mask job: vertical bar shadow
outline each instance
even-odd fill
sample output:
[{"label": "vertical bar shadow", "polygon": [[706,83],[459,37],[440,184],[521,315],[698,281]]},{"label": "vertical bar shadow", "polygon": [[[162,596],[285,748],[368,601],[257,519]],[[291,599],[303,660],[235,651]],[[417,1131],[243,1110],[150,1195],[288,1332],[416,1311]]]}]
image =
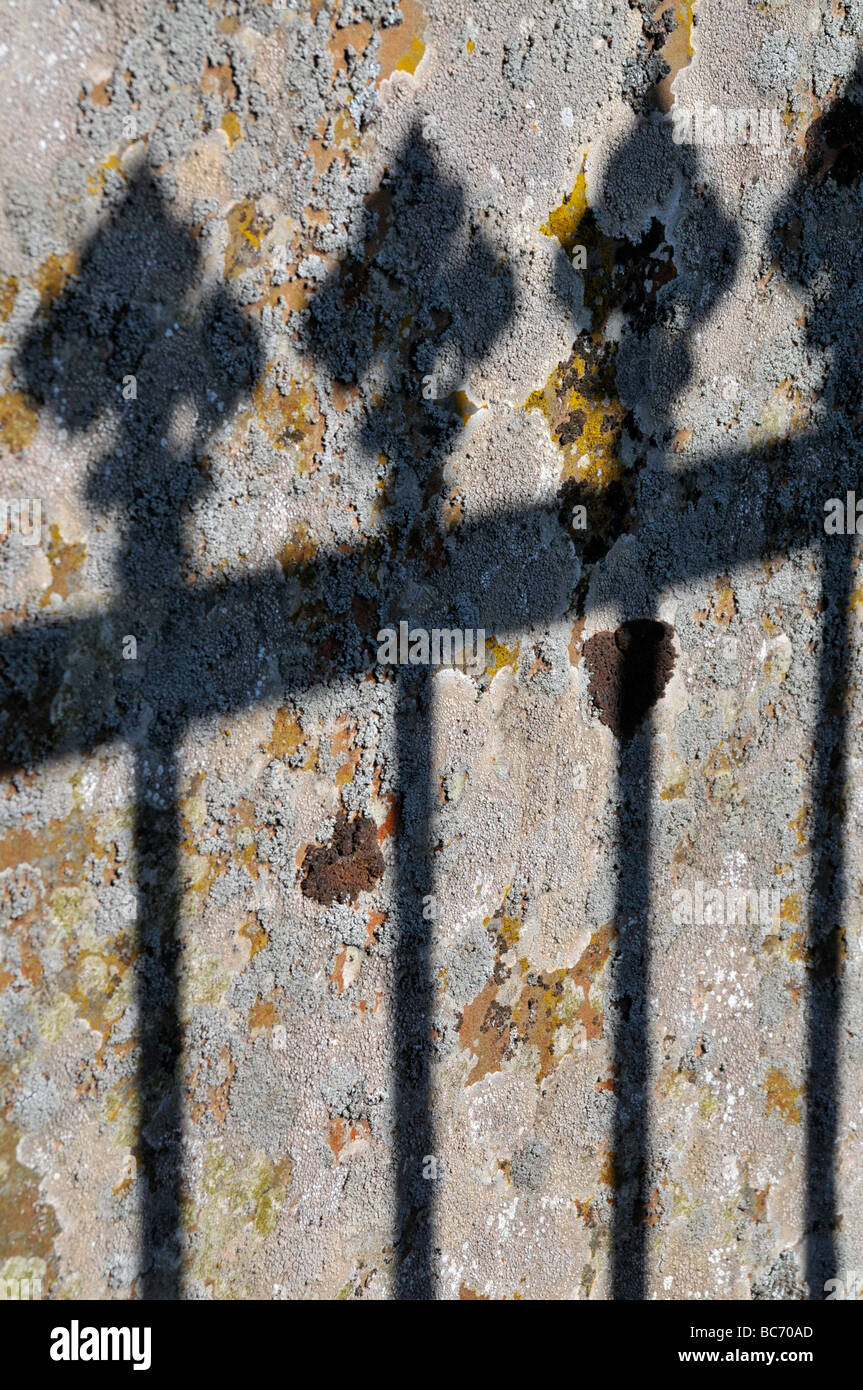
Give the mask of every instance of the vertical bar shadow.
[{"label": "vertical bar shadow", "polygon": [[847,728],[846,697],[851,675],[849,621],[852,581],[850,542],[842,537],[829,537],[822,543],[822,610],[819,667],[819,717],[812,788],[813,814],[812,837],[813,857],[808,938],[808,948],[806,1116],[806,1276],[810,1299],[823,1298],[825,1282],[837,1275],[836,1238],[839,1226],[836,1156],[837,1127],[841,1092],[838,1047],[842,999],[841,946],[846,879],[843,825],[847,775]]}]

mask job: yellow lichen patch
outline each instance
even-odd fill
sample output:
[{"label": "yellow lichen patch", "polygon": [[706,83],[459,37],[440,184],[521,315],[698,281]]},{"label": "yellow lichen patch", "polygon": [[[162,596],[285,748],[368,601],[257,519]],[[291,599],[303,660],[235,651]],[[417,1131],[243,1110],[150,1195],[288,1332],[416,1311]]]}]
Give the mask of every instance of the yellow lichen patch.
[{"label": "yellow lichen patch", "polygon": [[34,278],[33,282],[40,295],[40,309],[44,312],[63,290],[69,277],[75,274],[77,269],[77,259],[74,252],[69,252],[63,257],[52,254],[43,262]]},{"label": "yellow lichen patch", "polygon": [[802,1088],[795,1087],[783,1072],[777,1068],[772,1068],[768,1072],[762,1085],[766,1095],[765,1107],[768,1114],[775,1110],[786,1122],[796,1124],[800,1122],[802,1110],[801,1102]]},{"label": "yellow lichen patch", "polygon": [[269,944],[269,933],[260,921],[258,917],[253,914],[247,914],[238,930],[238,934],[249,942],[249,961]]},{"label": "yellow lichen patch", "polygon": [[689,66],[694,52],[692,38],[694,19],[695,0],[679,0],[669,6],[665,0],[655,5],[654,17],[658,20],[666,8],[671,8],[677,26],[661,49],[661,55],[671,70],[657,85],[657,102],[660,110],[667,113],[675,102],[671,87],[680,71]]},{"label": "yellow lichen patch", "polygon": [[589,316],[589,327],[578,334],[569,359],[558,364],[544,385],[530,394],[524,409],[541,411],[554,440],[563,455],[562,482],[571,479],[580,485],[579,501],[592,494],[599,496],[624,473],[620,457],[620,438],[627,412],[618,396],[616,383],[617,333],[605,334],[611,320],[631,310],[634,303],[642,306],[640,312],[649,313],[657,292],[676,274],[670,246],[665,242],[663,229],[655,221],[637,245],[608,237],[600,228],[586,195],[585,156],[573,189],[540,228],[544,235],[556,238],[566,256],[583,275],[585,315]]},{"label": "yellow lichen patch", "polygon": [[258,211],[253,199],[247,198],[235,205],[228,214],[226,220],[229,238],[224,257],[224,273],[226,278],[233,278],[243,271],[259,264],[261,257],[261,245],[272,223]]},{"label": "yellow lichen patch", "polygon": [[520,644],[516,643],[512,649],[497,641],[493,634],[489,641],[491,648],[491,659],[487,663],[485,668],[487,672],[494,674],[506,666],[517,671]]},{"label": "yellow lichen patch", "polygon": [[775,388],[769,402],[762,407],[760,420],[750,428],[749,436],[754,447],[761,448],[777,445],[789,435],[799,432],[806,424],[807,414],[801,388],[795,383],[786,379]]},{"label": "yellow lichen patch", "polygon": [[282,392],[276,384],[265,378],[255,388],[253,395],[255,418],[274,447],[281,450],[291,445],[297,445],[299,454],[298,471],[310,471],[315,456],[322,448],[325,424],[315,386],[292,380],[287,390]]},{"label": "yellow lichen patch", "polygon": [[543,235],[557,238],[567,255],[571,256],[578,239],[578,229],[588,209],[585,164],[583,159],[581,168],[571,193],[565,196],[561,205],[550,212],[548,223],[542,225],[540,229]]},{"label": "yellow lichen patch", "polygon": [[780,907],[780,920],[795,924],[799,923],[799,901],[796,893],[791,893],[782,897]]},{"label": "yellow lichen patch", "polygon": [[67,543],[62,541],[58,527],[53,523],[49,528],[49,541],[47,556],[51,569],[51,585],[40,600],[40,607],[47,606],[55,594],[64,600],[68,598],[71,590],[77,587],[74,577],[83,564],[87,552],[83,543]]},{"label": "yellow lichen patch", "polygon": [[112,154],[99,166],[94,174],[87,181],[87,191],[94,195],[100,194],[106,184],[108,171],[116,173],[125,181],[127,176],[116,154]]},{"label": "yellow lichen patch", "polygon": [[317,553],[317,546],[308,529],[306,523],[301,521],[295,527],[292,539],[286,542],[278,554],[278,559],[285,573],[292,571],[301,570],[313,561]]},{"label": "yellow lichen patch", "polygon": [[665,801],[669,801],[685,797],[688,783],[688,769],[680,760],[674,759],[671,769],[660,790],[660,798]]},{"label": "yellow lichen patch", "polygon": [[361,757],[361,749],[353,746],[358,727],[356,721],[340,719],[331,744],[331,752],[334,759],[341,759],[336,775],[336,786],[342,786],[352,781]]},{"label": "yellow lichen patch", "polygon": [[221,120],[220,127],[227,137],[230,147],[243,138],[243,133],[238,116],[232,111],[227,111]]},{"label": "yellow lichen patch", "polygon": [[292,755],[303,743],[305,737],[297,716],[287,707],[281,707],[275,714],[271,739],[264,749],[272,758],[283,759]]},{"label": "yellow lichen patch", "polygon": [[247,1298],[253,1295],[242,1263],[236,1259],[237,1244],[247,1230],[260,1240],[266,1239],[275,1228],[285,1202],[292,1175],[292,1159],[286,1154],[275,1162],[261,1152],[234,1158],[225,1151],[223,1142],[214,1142],[206,1159],[201,1187],[201,1204],[197,1211],[186,1205],[184,1211],[184,1224],[195,1227],[196,1237],[190,1273],[207,1287],[215,1298]]},{"label": "yellow lichen patch", "polygon": [[425,52],[425,46],[422,40],[415,36],[411,41],[409,49],[399,60],[396,65],[396,71],[403,71],[414,74]]},{"label": "yellow lichen patch", "polygon": [[404,19],[402,25],[381,29],[380,46],[376,57],[381,69],[376,85],[390,77],[395,70],[414,74],[424,54],[425,46],[423,41],[426,19],[423,7],[417,0],[401,0],[401,9]]},{"label": "yellow lichen patch", "polygon": [[19,391],[9,390],[0,395],[0,442],[9,452],[16,453],[29,446],[35,436],[38,425],[38,417],[36,411],[31,407],[25,394]]},{"label": "yellow lichen patch", "polygon": [[799,848],[795,853],[796,858],[807,851],[809,843],[808,833],[811,808],[808,803],[804,803],[797,815],[789,823],[791,829],[794,830]]},{"label": "yellow lichen patch", "polygon": [[5,322],[11,315],[18,289],[18,281],[16,277],[0,275],[0,321]]}]

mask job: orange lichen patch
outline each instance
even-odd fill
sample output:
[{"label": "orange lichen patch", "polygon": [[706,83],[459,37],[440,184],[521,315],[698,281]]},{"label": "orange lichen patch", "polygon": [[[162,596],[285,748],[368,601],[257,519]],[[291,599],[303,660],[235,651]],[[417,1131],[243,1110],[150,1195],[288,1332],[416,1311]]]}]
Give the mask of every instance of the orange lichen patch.
[{"label": "orange lichen patch", "polygon": [[75,962],[76,974],[74,983],[67,992],[77,1006],[78,1016],[86,1021],[89,1026],[107,1038],[116,1019],[108,1017],[108,1008],[129,966],[134,960],[137,953],[132,947],[131,939],[122,933],[115,940],[114,949],[109,951],[81,951]]},{"label": "orange lichen patch", "polygon": [[98,817],[87,819],[79,810],[62,819],[53,819],[36,831],[21,827],[10,829],[0,839],[0,872],[25,863],[39,869],[46,885],[63,885],[70,879],[79,880],[90,860],[106,860],[115,853],[115,845],[104,846],[97,837]]},{"label": "orange lichen patch", "polygon": [[234,80],[233,70],[229,58],[222,63],[217,65],[206,61],[203,75],[201,79],[201,87],[204,93],[208,94],[213,93],[221,96],[227,106],[237,98],[237,90]]},{"label": "orange lichen patch", "polygon": [[702,626],[710,619],[718,626],[726,629],[737,612],[736,600],[728,575],[724,575],[717,578],[714,582],[714,592],[708,599],[707,606],[703,609],[696,609],[692,615],[695,622]]},{"label": "orange lichen patch", "polygon": [[487,1294],[480,1295],[477,1291],[462,1282],[459,1288],[458,1297],[460,1301],[490,1301],[490,1296]]},{"label": "orange lichen patch", "polygon": [[77,256],[71,251],[62,257],[52,253],[42,264],[32,280],[40,295],[40,310],[45,311],[63,290],[69,277],[77,272]]},{"label": "orange lichen patch", "polygon": [[[673,83],[680,72],[690,65],[693,55],[692,33],[694,25],[694,12],[696,0],[678,0],[670,6],[677,25],[661,49],[661,55],[671,70],[657,85],[657,103],[661,111],[669,112],[675,99],[671,89]],[[667,0],[661,0],[655,7],[654,16],[657,21],[668,7]]]},{"label": "orange lichen patch", "polygon": [[605,1155],[600,1169],[599,1180],[602,1184],[613,1188],[615,1184],[615,1156],[613,1151],[607,1151]]},{"label": "orange lichen patch", "polygon": [[0,442],[9,452],[16,453],[29,446],[35,436],[38,426],[38,417],[36,412],[31,406],[25,393],[9,389],[0,395]]},{"label": "orange lichen patch", "polygon": [[[232,1080],[236,1070],[236,1065],[231,1056],[229,1048],[226,1044],[220,1051],[218,1062],[219,1071],[226,1073],[220,1082],[208,1082],[206,1073],[214,1066],[213,1059],[207,1056],[202,1057],[193,1075],[189,1089],[191,1096],[190,1111],[193,1121],[197,1123],[205,1113],[210,1113],[218,1124],[224,1124],[229,1112],[229,1097]],[[195,1098],[203,1092],[205,1099]]]},{"label": "orange lichen patch", "polygon": [[679,429],[675,434],[672,443],[672,449],[674,453],[679,454],[683,453],[688,445],[694,437],[692,429]]},{"label": "orange lichen patch", "polygon": [[789,823],[791,829],[794,830],[799,848],[795,853],[795,858],[807,852],[809,844],[809,823],[811,808],[808,804],[804,803],[797,815]]},{"label": "orange lichen patch", "polygon": [[373,33],[372,25],[367,19],[334,29],[326,45],[331,55],[336,73],[347,72],[348,64],[347,47],[351,46],[357,55],[362,55],[368,46]]},{"label": "orange lichen patch", "polygon": [[781,1070],[774,1068],[768,1072],[762,1085],[766,1095],[766,1112],[776,1111],[786,1122],[796,1124],[800,1122],[802,1109],[801,1102],[802,1088],[795,1087]]},{"label": "orange lichen patch", "polygon": [[298,472],[310,471],[315,456],[322,448],[325,429],[325,422],[316,390],[312,383],[291,382],[287,391],[283,392],[273,383],[264,378],[253,390],[253,404],[257,421],[275,448],[281,450],[292,444],[298,446]]},{"label": "orange lichen patch", "polygon": [[425,52],[423,39],[426,25],[426,16],[422,5],[416,0],[401,0],[401,8],[404,18],[403,25],[382,29],[377,59],[380,65],[380,73],[376,81],[378,86],[396,70],[414,74]]},{"label": "orange lichen patch", "polygon": [[249,1029],[253,1033],[259,1030],[270,1030],[278,1023],[278,1003],[284,992],[280,987],[276,987],[265,998],[259,993],[254,1004],[250,1008],[248,1016]]},{"label": "orange lichen patch", "polygon": [[367,934],[366,943],[369,947],[376,943],[376,933],[379,927],[383,926],[387,919],[387,913],[379,911],[371,911],[366,924],[366,930]]},{"label": "orange lichen patch", "polygon": [[269,933],[255,914],[247,914],[238,930],[238,934],[249,942],[250,947],[249,956],[249,961],[260,951],[264,949],[269,943]]},{"label": "orange lichen patch", "polygon": [[579,1024],[587,1040],[602,1037],[603,1012],[591,1002],[590,993],[609,955],[613,928],[608,924],[593,934],[587,947],[574,967],[545,972],[534,970],[525,958],[518,962],[523,984],[514,1006],[502,1005],[498,998],[504,969],[501,957],[512,945],[501,931],[498,941],[498,958],[494,974],[473,1002],[464,1009],[459,1028],[460,1041],[476,1058],[465,1085],[472,1085],[484,1076],[502,1070],[504,1061],[522,1046],[534,1048],[537,1060],[536,1081],[541,1082],[571,1049]]},{"label": "orange lichen patch", "polygon": [[272,758],[283,759],[292,755],[304,744],[305,737],[297,716],[287,707],[282,707],[276,712],[271,739],[264,749]]},{"label": "orange lichen patch", "polygon": [[359,726],[355,720],[340,719],[331,743],[332,757],[342,759],[336,775],[336,785],[341,786],[352,781],[361,757],[361,749],[353,746]]},{"label": "orange lichen patch", "polygon": [[93,85],[89,94],[89,98],[93,105],[102,108],[106,108],[110,105],[112,88],[109,79]]},{"label": "orange lichen patch", "polygon": [[399,817],[398,800],[395,793],[387,793],[382,799],[388,808],[384,819],[378,828],[378,843],[383,844],[384,840],[397,832],[399,823]]},{"label": "orange lichen patch", "polygon": [[18,281],[16,277],[0,275],[0,321],[5,322],[10,317],[18,291]]},{"label": "orange lichen patch", "polygon": [[302,570],[313,562],[317,553],[317,546],[311,535],[305,522],[300,521],[294,530],[292,539],[286,542],[278,554],[279,561],[285,574]]},{"label": "orange lichen patch", "polygon": [[224,274],[226,278],[232,278],[260,263],[262,243],[272,225],[271,220],[259,213],[253,200],[248,197],[235,205],[228,214],[226,220],[229,236],[224,258]]},{"label": "orange lichen patch", "polygon": [[244,138],[242,128],[238,117],[234,111],[227,111],[220,122],[220,127],[227,137],[230,148],[239,141]]},{"label": "orange lichen patch", "polygon": [[460,525],[464,517],[464,496],[454,488],[443,505],[442,512],[444,524],[447,530],[453,530]]},{"label": "orange lichen patch", "polygon": [[370,1121],[364,1117],[355,1122],[349,1122],[339,1115],[330,1119],[327,1142],[337,1162],[341,1161],[341,1156],[344,1150],[350,1145],[371,1138]]}]

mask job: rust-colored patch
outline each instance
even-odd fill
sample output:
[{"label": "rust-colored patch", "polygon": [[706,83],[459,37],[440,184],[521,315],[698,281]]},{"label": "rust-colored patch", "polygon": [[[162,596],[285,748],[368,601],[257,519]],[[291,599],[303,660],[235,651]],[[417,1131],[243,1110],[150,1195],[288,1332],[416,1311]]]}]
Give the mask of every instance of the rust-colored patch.
[{"label": "rust-colored patch", "polygon": [[190,1114],[196,1124],[206,1112],[212,1114],[217,1124],[224,1124],[229,1112],[229,1100],[231,1084],[236,1070],[236,1064],[231,1056],[229,1047],[225,1044],[219,1053],[218,1068],[224,1074],[221,1081],[208,1081],[207,1072],[214,1066],[213,1059],[207,1056],[201,1058],[197,1068],[193,1075],[189,1089],[190,1097]]},{"label": "rust-colored patch", "polygon": [[331,1118],[328,1130],[327,1142],[337,1162],[341,1161],[341,1155],[344,1149],[351,1143],[370,1138],[371,1134],[370,1121],[364,1117],[355,1122],[349,1122],[339,1115]]},{"label": "rust-colored patch", "polygon": [[490,1301],[489,1295],[485,1294],[481,1295],[475,1290],[462,1282],[459,1288],[459,1292],[458,1296],[460,1301]]},{"label": "rust-colored patch", "polygon": [[675,654],[672,639],[674,630],[669,624],[649,619],[637,619],[621,624],[614,633],[604,630],[593,635],[584,645],[584,656],[590,674],[589,689],[603,723],[622,741],[630,739],[654,704],[661,698],[673,672]]},{"label": "rust-colored patch", "polygon": [[778,1067],[769,1070],[762,1085],[766,1095],[765,1107],[768,1114],[775,1110],[786,1122],[796,1124],[800,1122],[802,1109],[801,1100],[802,1088],[795,1087],[784,1073]]},{"label": "rust-colored patch", "polygon": [[301,885],[304,895],[323,905],[329,906],[335,902],[356,902],[361,892],[370,892],[384,871],[385,865],[377,842],[377,828],[372,818],[361,815],[349,821],[344,811],[340,809],[331,841],[328,845],[310,847],[307,851],[303,863],[304,876]]}]

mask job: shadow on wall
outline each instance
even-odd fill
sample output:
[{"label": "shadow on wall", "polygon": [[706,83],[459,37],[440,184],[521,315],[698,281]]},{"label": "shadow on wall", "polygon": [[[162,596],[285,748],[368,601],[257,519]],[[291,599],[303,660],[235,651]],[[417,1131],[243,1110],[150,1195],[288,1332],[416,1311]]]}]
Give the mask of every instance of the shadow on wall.
[{"label": "shadow on wall", "polygon": [[[363,243],[321,288],[302,332],[308,354],[359,398],[365,451],[386,456],[385,545],[321,552],[307,563],[220,582],[187,582],[184,538],[188,513],[209,484],[201,456],[207,440],[261,373],[261,350],[254,330],[222,290],[201,293],[196,244],[167,214],[155,183],[141,173],[113,218],[84,251],[79,274],[29,333],[16,368],[31,394],[71,430],[82,430],[113,409],[121,413],[118,443],[88,478],[90,505],[122,513],[116,596],[103,612],[25,621],[0,640],[0,685],[5,696],[0,755],[5,772],[121,738],[135,747],[139,1042],[139,1168],[143,1197],[140,1293],[170,1299],[183,1292],[181,1034],[176,997],[180,972],[177,747],[191,720],[371,669],[377,627],[410,614],[411,594],[422,590],[426,614],[503,635],[561,614],[578,584],[577,539],[547,510],[495,514],[441,527],[442,468],[467,406],[455,389],[465,369],[488,352],[515,312],[512,273],[480,231],[467,235],[462,197],[414,131],[371,201]],[[611,366],[630,411],[634,446],[619,483],[628,503],[599,546],[580,555],[589,576],[597,573],[626,525],[637,583],[621,575],[620,603],[651,624],[660,591],[685,578],[711,574],[818,538],[824,497],[845,468],[831,451],[839,434],[856,450],[858,393],[842,402],[830,430],[755,453],[722,455],[688,471],[665,467],[674,405],[691,372],[690,340],[734,275],[737,238],[697,182],[690,154],[664,149],[689,188],[678,246],[693,247],[684,284],[662,286],[642,321],[630,276],[636,326]],[[399,929],[393,969],[397,1297],[431,1298],[438,1278],[430,1184],[422,1182],[422,1159],[435,1151],[430,1089],[430,960],[421,900],[430,889],[429,680],[421,668],[404,667],[396,677],[400,825],[395,882]],[[846,734],[842,708],[848,673],[846,622],[851,540],[824,549],[825,602],[818,765],[813,792],[818,871],[812,894],[807,1121],[810,1296],[835,1267],[836,1192],[833,1181],[842,892],[841,820]],[[615,1073],[614,1297],[645,1296],[645,1197],[650,1177],[646,980],[649,976],[649,723],[645,718],[621,740],[619,870],[613,998]],[[818,137],[827,153],[803,172],[776,229],[789,269],[805,280],[818,266],[818,229],[855,212],[853,284],[859,286],[859,170],[851,170],[856,136],[840,143],[852,106],[840,103]],[[663,642],[618,643],[622,708],[643,709],[642,686],[657,687]],[[122,634],[138,631],[157,660],[138,664],[118,660]],[[845,296],[833,364],[859,332]],[[632,178],[635,151],[622,150],[619,168]],[[125,376],[136,377],[137,399],[122,399]],[[578,586],[583,610],[591,602],[589,584]],[[830,332],[826,313],[809,331]]]}]

